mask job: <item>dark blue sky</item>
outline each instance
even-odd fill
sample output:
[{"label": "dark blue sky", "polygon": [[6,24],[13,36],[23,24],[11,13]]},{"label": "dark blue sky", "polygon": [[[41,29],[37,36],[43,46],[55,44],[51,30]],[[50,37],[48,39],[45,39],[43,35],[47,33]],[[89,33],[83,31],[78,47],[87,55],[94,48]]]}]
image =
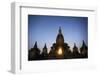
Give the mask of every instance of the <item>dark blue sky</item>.
[{"label": "dark blue sky", "polygon": [[58,33],[59,27],[60,25],[61,27],[65,42],[69,44],[70,48],[72,49],[72,48],[75,42],[76,44],[79,48],[82,44],[82,40],[84,40],[87,45],[88,43],[88,18],[86,17],[79,17],[63,16],[51,16],[35,15],[28,15],[28,49],[32,48],[34,45],[35,41],[37,41],[38,46],[41,50],[43,48],[45,43],[46,43],[49,50],[50,50],[50,48],[55,41],[56,41],[56,37]]}]

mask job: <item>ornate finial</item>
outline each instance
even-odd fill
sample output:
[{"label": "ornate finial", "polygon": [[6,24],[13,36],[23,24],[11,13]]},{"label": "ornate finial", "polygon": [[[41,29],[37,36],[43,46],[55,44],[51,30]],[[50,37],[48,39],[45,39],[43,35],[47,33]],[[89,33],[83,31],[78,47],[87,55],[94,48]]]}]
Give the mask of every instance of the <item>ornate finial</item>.
[{"label": "ornate finial", "polygon": [[59,28],[59,34],[61,34],[62,33],[61,26]]}]

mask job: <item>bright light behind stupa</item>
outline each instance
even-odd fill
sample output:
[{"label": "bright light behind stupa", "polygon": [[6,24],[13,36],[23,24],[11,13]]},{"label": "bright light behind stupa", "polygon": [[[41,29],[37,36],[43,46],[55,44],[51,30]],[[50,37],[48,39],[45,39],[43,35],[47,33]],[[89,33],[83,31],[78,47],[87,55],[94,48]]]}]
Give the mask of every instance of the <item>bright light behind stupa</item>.
[{"label": "bright light behind stupa", "polygon": [[62,48],[59,48],[58,51],[58,55],[62,55]]}]

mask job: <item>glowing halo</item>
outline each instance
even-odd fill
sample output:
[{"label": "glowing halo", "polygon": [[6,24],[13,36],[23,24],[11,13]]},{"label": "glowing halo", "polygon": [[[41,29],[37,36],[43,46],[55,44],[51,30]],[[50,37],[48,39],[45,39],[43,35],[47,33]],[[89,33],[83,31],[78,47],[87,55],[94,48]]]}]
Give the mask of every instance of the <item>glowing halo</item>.
[{"label": "glowing halo", "polygon": [[57,53],[58,55],[62,55],[63,51],[62,53],[62,48],[59,48]]}]

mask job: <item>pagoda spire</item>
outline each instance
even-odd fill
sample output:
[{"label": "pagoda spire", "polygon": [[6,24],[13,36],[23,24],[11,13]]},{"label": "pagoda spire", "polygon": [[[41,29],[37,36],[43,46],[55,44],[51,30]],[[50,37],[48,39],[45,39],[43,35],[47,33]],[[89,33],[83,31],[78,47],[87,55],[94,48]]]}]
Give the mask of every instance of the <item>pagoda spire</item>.
[{"label": "pagoda spire", "polygon": [[61,26],[59,26],[59,34],[62,34]]},{"label": "pagoda spire", "polygon": [[76,47],[76,43],[74,43],[74,47]]},{"label": "pagoda spire", "polygon": [[43,50],[41,54],[41,57],[45,59],[46,57],[47,59],[48,55],[46,43],[45,44]]},{"label": "pagoda spire", "polygon": [[87,49],[88,51],[88,48],[83,39],[83,43],[80,49],[81,54],[85,57],[89,56],[86,54],[88,54]]},{"label": "pagoda spire", "polygon": [[37,48],[37,40],[34,45],[34,48]]},{"label": "pagoda spire", "polygon": [[74,43],[73,51],[78,51],[78,49],[76,45],[76,43]]},{"label": "pagoda spire", "polygon": [[62,46],[64,43],[64,39],[61,28],[60,26],[59,29],[58,34],[56,40],[57,45]]},{"label": "pagoda spire", "polygon": [[84,41],[83,39],[83,47],[85,45],[86,46],[85,42]]},{"label": "pagoda spire", "polygon": [[46,43],[45,44],[44,48],[47,48]]}]

